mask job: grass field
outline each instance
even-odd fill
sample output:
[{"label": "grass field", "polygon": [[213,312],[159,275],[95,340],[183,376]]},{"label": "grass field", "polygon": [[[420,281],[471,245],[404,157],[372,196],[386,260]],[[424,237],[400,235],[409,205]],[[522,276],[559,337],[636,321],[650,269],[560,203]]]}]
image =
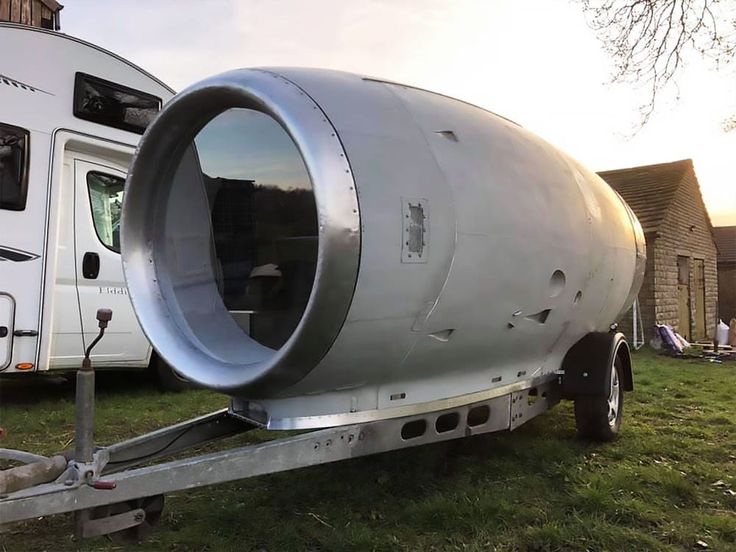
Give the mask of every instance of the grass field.
[{"label": "grass field", "polygon": [[[576,440],[571,404],[564,403],[512,433],[493,434],[264,477],[167,496],[167,504],[157,530],[138,548],[142,550],[190,551],[251,550],[460,550],[579,551],[696,550],[703,549],[725,551],[736,549],[736,365],[669,359],[644,351],[635,355],[636,392],[627,395],[623,435],[613,444],[591,445]],[[98,375],[97,436],[100,443],[109,443],[225,406],[225,398],[204,391],[162,395],[142,375]],[[0,424],[8,433],[1,446],[48,454],[69,446],[73,432],[73,388],[46,381],[2,382]],[[2,551],[75,550],[70,515],[15,525],[0,535]],[[104,537],[83,543],[82,550],[120,550],[123,546]],[[271,438],[258,431],[248,439]]]}]

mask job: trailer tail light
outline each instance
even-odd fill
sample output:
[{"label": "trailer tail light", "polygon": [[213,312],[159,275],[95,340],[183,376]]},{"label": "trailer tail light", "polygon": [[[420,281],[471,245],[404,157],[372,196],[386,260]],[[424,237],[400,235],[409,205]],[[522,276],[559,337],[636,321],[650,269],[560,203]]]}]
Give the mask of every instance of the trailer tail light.
[{"label": "trailer tail light", "polygon": [[25,371],[33,369],[34,366],[33,363],[20,363],[15,366],[15,369]]}]

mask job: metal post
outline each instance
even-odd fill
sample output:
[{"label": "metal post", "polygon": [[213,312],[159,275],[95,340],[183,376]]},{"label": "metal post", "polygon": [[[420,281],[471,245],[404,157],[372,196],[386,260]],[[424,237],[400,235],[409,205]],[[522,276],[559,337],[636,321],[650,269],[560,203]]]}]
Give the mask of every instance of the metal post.
[{"label": "metal post", "polygon": [[[94,442],[94,402],[95,376],[90,359],[85,356],[81,369],[76,372],[76,398],[75,402],[76,412],[75,443],[75,460],[80,463],[87,463],[92,461]],[[90,518],[90,510],[80,510],[75,513],[75,538],[80,541],[83,536],[84,525]]]},{"label": "metal post", "polygon": [[75,439],[75,461],[82,463],[87,463],[92,461],[94,442],[94,402],[95,376],[90,359],[85,356],[81,369],[76,372],[76,416]]},{"label": "metal post", "polygon": [[632,308],[632,318],[633,340],[633,345],[634,349],[638,349],[638,319],[637,315],[638,301],[638,296],[634,301]]},{"label": "metal post", "polygon": [[[86,350],[81,369],[77,371],[76,380],[75,412],[76,416],[75,425],[75,459],[77,463],[83,464],[92,462],[94,451],[94,414],[95,392],[95,375],[90,357],[91,351],[103,336],[108,323],[112,317],[112,311],[108,309],[98,309],[96,318],[99,322],[99,333]],[[83,536],[84,524],[90,519],[90,510],[80,510],[75,513],[75,538],[80,541]]]}]

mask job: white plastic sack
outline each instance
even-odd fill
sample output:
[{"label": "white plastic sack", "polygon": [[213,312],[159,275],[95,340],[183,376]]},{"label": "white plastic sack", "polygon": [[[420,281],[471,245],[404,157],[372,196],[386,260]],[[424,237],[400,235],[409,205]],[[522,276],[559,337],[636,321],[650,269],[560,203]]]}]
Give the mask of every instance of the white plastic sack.
[{"label": "white plastic sack", "polygon": [[729,326],[725,324],[722,320],[719,320],[717,327],[716,335],[716,339],[718,343],[724,345],[728,344],[729,340]]}]

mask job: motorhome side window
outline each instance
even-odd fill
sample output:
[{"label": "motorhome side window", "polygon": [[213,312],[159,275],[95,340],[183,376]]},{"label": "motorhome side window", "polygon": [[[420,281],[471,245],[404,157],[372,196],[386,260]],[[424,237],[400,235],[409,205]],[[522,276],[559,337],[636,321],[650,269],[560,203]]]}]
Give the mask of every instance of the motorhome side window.
[{"label": "motorhome side window", "polygon": [[101,242],[110,249],[116,252],[120,253],[120,218],[125,180],[120,177],[95,171],[87,173],[87,179],[92,215],[96,232]]},{"label": "motorhome side window", "polygon": [[21,128],[0,123],[0,209],[14,210],[18,211],[25,210],[28,187],[29,138],[29,132]]},{"label": "motorhome side window", "polygon": [[83,73],[76,73],[74,95],[73,112],[76,117],[100,124],[136,133],[141,134],[161,109],[161,99],[153,95]]}]

